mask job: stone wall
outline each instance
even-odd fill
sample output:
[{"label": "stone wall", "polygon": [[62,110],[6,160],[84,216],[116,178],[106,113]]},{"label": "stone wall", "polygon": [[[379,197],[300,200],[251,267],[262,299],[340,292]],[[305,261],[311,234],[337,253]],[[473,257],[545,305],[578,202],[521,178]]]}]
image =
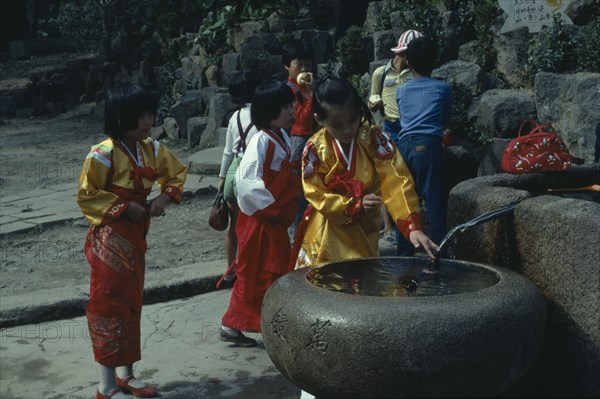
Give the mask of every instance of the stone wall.
[{"label": "stone wall", "polygon": [[600,393],[600,288],[600,194],[568,193],[564,191],[548,191],[548,188],[563,189],[600,184],[600,164],[576,166],[565,172],[519,175],[499,174],[471,179],[458,184],[450,193],[448,213],[448,228],[465,222],[478,215],[509,204],[519,203],[513,215],[470,228],[451,241],[448,254],[454,258],[506,267],[521,273],[537,285],[546,298],[548,317],[545,341],[536,364],[515,390],[516,396],[585,397],[597,397]]}]

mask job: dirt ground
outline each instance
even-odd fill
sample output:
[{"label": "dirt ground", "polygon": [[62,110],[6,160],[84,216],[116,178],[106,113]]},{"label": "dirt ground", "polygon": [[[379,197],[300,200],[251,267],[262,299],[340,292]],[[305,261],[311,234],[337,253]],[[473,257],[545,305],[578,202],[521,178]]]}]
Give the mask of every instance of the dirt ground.
[{"label": "dirt ground", "polygon": [[[91,107],[82,105],[74,110],[54,117],[37,117],[30,119],[0,119],[0,196],[78,180],[83,160],[91,146],[104,139],[101,120],[90,113]],[[0,288],[2,297],[49,288],[88,283],[89,279],[89,269],[83,253],[83,244],[89,223],[82,219],[24,233],[3,235],[0,239],[1,246],[0,263]],[[215,231],[208,226],[207,221],[214,194],[186,197],[180,206],[172,205],[167,208],[166,216],[153,219],[148,238],[147,273],[166,268],[171,268],[207,260],[223,259],[223,270],[227,266],[224,257],[224,232]],[[184,163],[194,150],[181,143],[164,142]],[[16,169],[26,173],[14,173]]]}]

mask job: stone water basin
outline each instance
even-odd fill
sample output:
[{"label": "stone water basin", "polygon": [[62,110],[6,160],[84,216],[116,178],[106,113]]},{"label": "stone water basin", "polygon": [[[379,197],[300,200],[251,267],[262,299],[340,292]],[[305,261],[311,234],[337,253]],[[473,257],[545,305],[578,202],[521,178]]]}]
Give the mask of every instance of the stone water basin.
[{"label": "stone water basin", "polygon": [[534,362],[543,340],[546,312],[544,298],[533,284],[518,273],[502,268],[454,260],[442,260],[437,273],[430,273],[427,259],[417,258],[379,257],[329,263],[317,269],[298,269],[280,278],[270,287],[265,296],[261,314],[262,333],[266,349],[275,366],[294,384],[319,398],[448,397],[498,396],[517,382]]}]

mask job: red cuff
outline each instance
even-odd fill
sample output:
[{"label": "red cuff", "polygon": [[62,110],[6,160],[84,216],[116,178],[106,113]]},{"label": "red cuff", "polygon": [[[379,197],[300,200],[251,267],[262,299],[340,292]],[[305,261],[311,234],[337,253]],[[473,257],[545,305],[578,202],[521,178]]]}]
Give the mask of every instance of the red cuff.
[{"label": "red cuff", "polygon": [[124,211],[128,208],[129,202],[123,200],[119,198],[110,206],[103,219],[102,224],[105,224],[115,219],[119,218]]},{"label": "red cuff", "polygon": [[175,187],[171,186],[167,186],[162,192],[166,194],[170,197],[172,203],[179,204],[180,204],[182,200],[183,194],[181,190]]},{"label": "red cuff", "polygon": [[418,230],[422,230],[421,225],[422,227],[421,221],[420,214],[413,211],[407,218],[403,220],[398,219],[396,223],[400,231],[406,240],[409,240],[410,232]]}]

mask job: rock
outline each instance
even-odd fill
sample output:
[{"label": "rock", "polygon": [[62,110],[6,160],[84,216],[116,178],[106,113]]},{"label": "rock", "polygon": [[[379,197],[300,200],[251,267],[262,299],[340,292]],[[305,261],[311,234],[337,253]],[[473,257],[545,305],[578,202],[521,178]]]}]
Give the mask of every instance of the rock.
[{"label": "rock", "polygon": [[217,143],[216,143],[218,147],[224,147],[226,142],[227,128],[228,127],[221,127],[217,129]]},{"label": "rock", "polygon": [[441,27],[443,33],[442,40],[442,46],[440,54],[439,62],[442,63],[458,59],[459,47],[467,41],[462,32],[461,19],[459,13],[455,11],[451,11],[443,13]]},{"label": "rock", "polygon": [[528,27],[524,27],[500,35],[499,30],[494,29],[494,47],[497,53],[496,68],[501,78],[507,82],[511,88],[530,87],[527,72],[524,66],[527,65],[529,42],[531,35],[528,31]]},{"label": "rock", "polygon": [[260,56],[256,58],[256,63],[254,69],[258,72],[260,76],[267,78],[274,78],[278,80],[283,80],[287,79],[288,74],[286,70],[284,69],[281,55],[274,55],[270,56]]},{"label": "rock", "polygon": [[594,160],[595,126],[600,120],[600,89],[600,73],[557,74],[542,72],[536,75],[534,87],[538,116],[540,123],[551,123],[567,146],[572,155],[590,162]]},{"label": "rock", "polygon": [[205,73],[206,78],[208,86],[213,87],[218,87],[219,85],[218,81],[219,79],[219,68],[215,65],[211,65],[206,68]]},{"label": "rock", "polygon": [[30,78],[20,78],[16,79],[5,79],[0,82],[0,115],[13,116],[18,108],[23,108],[31,105],[31,97],[33,93],[33,84]]},{"label": "rock", "polygon": [[15,117],[18,118],[29,118],[33,116],[34,112],[34,108],[32,107],[29,107],[25,108],[17,108],[15,112]]},{"label": "rock", "polygon": [[208,118],[203,116],[199,117],[192,117],[187,120],[187,142],[190,147],[197,145],[200,142],[201,136],[204,131],[206,127],[208,122]]},{"label": "rock", "polygon": [[592,21],[593,17],[597,14],[598,4],[596,0],[572,0],[565,10],[565,12],[571,19],[575,25],[585,25]]},{"label": "rock", "polygon": [[223,54],[221,67],[224,74],[225,73],[232,71],[237,71],[239,68],[240,62],[240,58],[238,53],[229,53],[224,55]]},{"label": "rock", "polygon": [[240,51],[242,43],[251,38],[256,34],[263,33],[267,31],[268,25],[266,21],[248,21],[240,24],[235,28],[228,30],[228,41],[235,51]]},{"label": "rock", "polygon": [[342,63],[340,62],[333,62],[331,63],[317,64],[317,76],[320,77],[331,75],[334,75],[339,76],[339,74],[342,68]]},{"label": "rock", "polygon": [[508,139],[493,137],[484,150],[484,154],[477,170],[477,176],[482,176],[491,175],[499,173],[504,173],[501,167],[501,161],[504,150],[511,139]]},{"label": "rock", "polygon": [[515,89],[493,89],[485,92],[477,99],[474,101],[469,110],[469,120],[479,132],[488,137],[499,137],[504,138],[516,136],[521,125],[525,120],[533,120],[537,119],[535,99],[533,91],[523,89],[519,90]]},{"label": "rock", "polygon": [[[373,1],[369,2],[365,19],[362,27],[364,35],[369,35],[381,30],[379,21],[391,7],[393,3],[393,0],[385,0],[381,1]],[[398,40],[398,35],[394,35],[395,39]],[[343,16],[339,17],[343,19]]]},{"label": "rock", "polygon": [[182,100],[175,103],[169,110],[169,114],[175,118],[179,127],[179,138],[187,138],[187,120],[192,117],[200,115],[202,111],[203,100],[202,99],[202,94],[200,90],[190,90],[185,95]]},{"label": "rock", "polygon": [[478,48],[479,40],[474,40],[459,46],[458,54],[458,60],[466,62],[471,63],[477,64],[478,60],[478,54],[479,50]]},{"label": "rock", "polygon": [[301,30],[314,29],[314,25],[311,19],[309,18],[300,18],[302,19],[298,19],[294,20],[295,26],[296,26],[296,30]]},{"label": "rock", "polygon": [[230,112],[234,109],[234,105],[231,101],[231,97],[228,93],[216,92],[209,102],[209,113],[207,119],[207,126],[201,134],[199,145],[203,147],[216,145],[218,138],[217,134],[220,127],[227,126],[229,118]]},{"label": "rock", "polygon": [[265,54],[266,53],[274,55],[281,54],[281,45],[274,34],[270,33],[258,33],[246,39],[240,46],[239,52],[240,64],[240,69],[254,68],[255,66],[257,57],[261,54]]},{"label": "rock", "polygon": [[182,79],[186,84],[188,88],[195,89],[199,89],[202,87],[203,77],[203,68],[201,64],[201,57],[197,56],[192,56],[188,57],[183,57],[181,60],[182,69],[181,67]]},{"label": "rock", "polygon": [[390,59],[386,59],[382,60],[379,60],[373,61],[369,63],[369,74],[372,78],[372,76],[375,70],[376,69],[381,66],[387,64],[387,63],[389,60]]},{"label": "rock", "polygon": [[315,58],[313,64],[325,63],[333,53],[333,45],[331,37],[327,31],[312,29],[306,29],[302,30],[294,31],[294,38],[303,39],[310,43],[314,47]]},{"label": "rock", "polygon": [[155,140],[160,140],[168,136],[165,130],[164,124],[163,124],[156,126],[152,127],[150,133],[150,137]]},{"label": "rock", "polygon": [[279,17],[277,14],[272,14],[268,19],[269,31],[273,33],[280,34],[285,34],[289,33],[295,29],[296,27],[293,21]]},{"label": "rock", "polygon": [[446,172],[446,186],[448,191],[457,184],[463,181],[476,177],[478,164],[477,154],[473,147],[465,143],[464,145],[458,144],[445,147],[443,151],[444,168]]},{"label": "rock", "polygon": [[224,147],[212,147],[207,149],[197,152],[188,156],[188,173],[201,175],[208,174],[215,175],[219,173]]},{"label": "rock", "polygon": [[472,95],[476,95],[483,90],[487,90],[486,85],[490,82],[487,75],[477,64],[469,63],[462,61],[454,60],[444,64],[432,72],[432,77],[435,78],[444,80],[449,83],[452,82],[463,85],[467,88]]},{"label": "rock", "polygon": [[390,49],[394,47],[397,43],[396,39],[392,30],[382,31],[373,33],[373,46],[374,50],[373,55],[375,61],[384,60],[388,60],[393,57],[393,53]]},{"label": "rock", "polygon": [[180,138],[179,126],[178,125],[176,119],[171,117],[168,117],[164,119],[164,125],[163,123],[165,133],[169,138],[174,139],[176,140]]}]

